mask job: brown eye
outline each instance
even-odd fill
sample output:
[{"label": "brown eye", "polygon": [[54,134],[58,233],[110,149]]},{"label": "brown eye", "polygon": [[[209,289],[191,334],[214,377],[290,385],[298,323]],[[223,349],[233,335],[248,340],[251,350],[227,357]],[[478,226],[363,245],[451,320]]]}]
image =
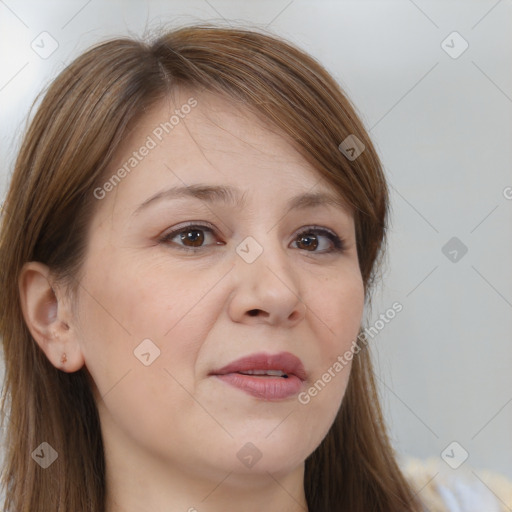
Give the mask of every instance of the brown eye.
[{"label": "brown eye", "polygon": [[179,234],[181,240],[185,246],[196,247],[201,246],[204,241],[204,235],[202,230],[194,229],[187,229]]},{"label": "brown eye", "polygon": [[345,247],[344,241],[334,233],[327,229],[318,227],[316,226],[300,232],[294,242],[299,250],[300,249],[317,254],[327,254],[337,252],[343,252]]},{"label": "brown eye", "polygon": [[[210,245],[215,245],[215,242],[211,243],[208,243],[208,235],[215,241],[215,237],[213,229],[204,225],[192,225],[188,226],[185,226],[163,236],[159,241],[168,245],[173,245],[180,249],[194,251],[198,249],[206,248]],[[216,242],[217,245],[222,243],[220,242]]]},{"label": "brown eye", "polygon": [[318,240],[316,236],[315,235],[307,234],[303,234],[298,237],[297,242],[298,245],[300,249],[311,250],[311,248],[314,252],[318,246]]}]

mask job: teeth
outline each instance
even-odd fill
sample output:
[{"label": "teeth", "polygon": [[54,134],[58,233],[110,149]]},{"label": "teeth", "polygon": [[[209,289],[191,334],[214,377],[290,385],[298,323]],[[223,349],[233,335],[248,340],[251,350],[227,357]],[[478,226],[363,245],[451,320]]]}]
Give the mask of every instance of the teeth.
[{"label": "teeth", "polygon": [[275,376],[282,377],[287,375],[283,372],[279,370],[247,370],[249,371],[239,372],[241,373],[249,375],[262,375]]}]

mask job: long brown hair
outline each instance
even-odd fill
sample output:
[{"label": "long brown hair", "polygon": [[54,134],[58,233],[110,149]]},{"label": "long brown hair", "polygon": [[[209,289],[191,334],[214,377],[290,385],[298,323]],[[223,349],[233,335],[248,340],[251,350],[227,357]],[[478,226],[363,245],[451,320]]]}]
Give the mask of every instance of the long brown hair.
[{"label": "long brown hair", "polygon": [[[56,369],[33,340],[22,316],[17,279],[24,263],[37,260],[47,265],[55,278],[73,295],[78,289],[87,240],[87,231],[96,205],[93,190],[105,179],[107,167],[133,122],[177,85],[222,94],[253,111],[288,137],[303,156],[353,208],[359,261],[367,302],[382,259],[388,213],[388,189],[377,153],[355,110],[329,73],[314,59],[280,38],[255,30],[199,25],[172,30],[150,44],[126,38],[103,42],[80,56],[55,79],[43,98],[24,138],[3,208],[0,244],[0,334],[3,340],[5,377],[2,400],[2,423],[5,429],[5,460],[2,477],[6,512],[59,511],[103,512],[105,508],[105,464],[99,418],[85,369],[69,374]],[[310,512],[352,511],[394,512],[419,510],[419,506],[396,461],[384,423],[368,349],[364,346],[354,355],[350,378],[341,408],[326,438],[305,462],[305,491]],[[29,454],[45,440],[58,452],[58,459],[44,471]],[[349,135],[355,135],[366,147],[356,159],[349,159],[338,147]]]}]

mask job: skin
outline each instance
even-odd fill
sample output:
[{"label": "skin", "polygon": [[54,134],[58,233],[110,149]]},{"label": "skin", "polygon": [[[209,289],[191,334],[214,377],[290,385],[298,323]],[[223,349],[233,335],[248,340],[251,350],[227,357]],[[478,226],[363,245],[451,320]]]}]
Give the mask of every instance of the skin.
[{"label": "skin", "polygon": [[[85,366],[91,378],[101,420],[107,470],[107,512],[114,512],[264,510],[307,511],[303,486],[304,462],[326,435],[342,402],[350,372],[350,363],[305,406],[295,397],[274,401],[258,399],[208,374],[244,355],[289,351],[301,359],[308,375],[303,390],[310,388],[347,349],[357,336],[364,307],[364,289],[357,258],[353,217],[348,209],[325,204],[285,213],[287,200],[305,192],[335,192],[285,139],[252,114],[235,108],[232,102],[205,93],[195,96],[199,104],[111,191],[98,202],[90,230],[79,295],[71,303],[43,264],[34,261],[25,265],[19,281],[24,315],[31,332],[53,365],[65,372],[74,372]],[[190,197],[156,202],[134,215],[134,211],[149,197],[172,186],[199,183],[236,186],[245,194],[245,208]],[[112,162],[107,179],[142,145],[158,124],[169,119],[174,109],[185,103],[191,94],[181,90],[174,103],[166,99],[140,119]],[[178,235],[167,243],[158,239],[189,221],[212,224],[214,231],[203,230],[204,243],[195,253],[188,253]],[[301,233],[314,225],[329,229],[345,241],[343,251],[326,253],[333,245],[325,235],[316,233],[317,248],[299,242]],[[235,250],[250,235],[264,250],[254,262],[248,264]],[[133,353],[143,339],[151,339],[161,352],[147,367]],[[254,445],[262,457],[251,467],[246,467],[236,455],[248,442]]]}]

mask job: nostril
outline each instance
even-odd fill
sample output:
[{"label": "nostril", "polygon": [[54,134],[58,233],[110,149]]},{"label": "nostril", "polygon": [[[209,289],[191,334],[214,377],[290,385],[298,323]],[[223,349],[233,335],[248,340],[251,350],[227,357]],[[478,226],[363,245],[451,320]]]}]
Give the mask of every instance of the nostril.
[{"label": "nostril", "polygon": [[258,315],[258,311],[260,310],[254,309],[248,312],[250,316],[254,316]]}]

